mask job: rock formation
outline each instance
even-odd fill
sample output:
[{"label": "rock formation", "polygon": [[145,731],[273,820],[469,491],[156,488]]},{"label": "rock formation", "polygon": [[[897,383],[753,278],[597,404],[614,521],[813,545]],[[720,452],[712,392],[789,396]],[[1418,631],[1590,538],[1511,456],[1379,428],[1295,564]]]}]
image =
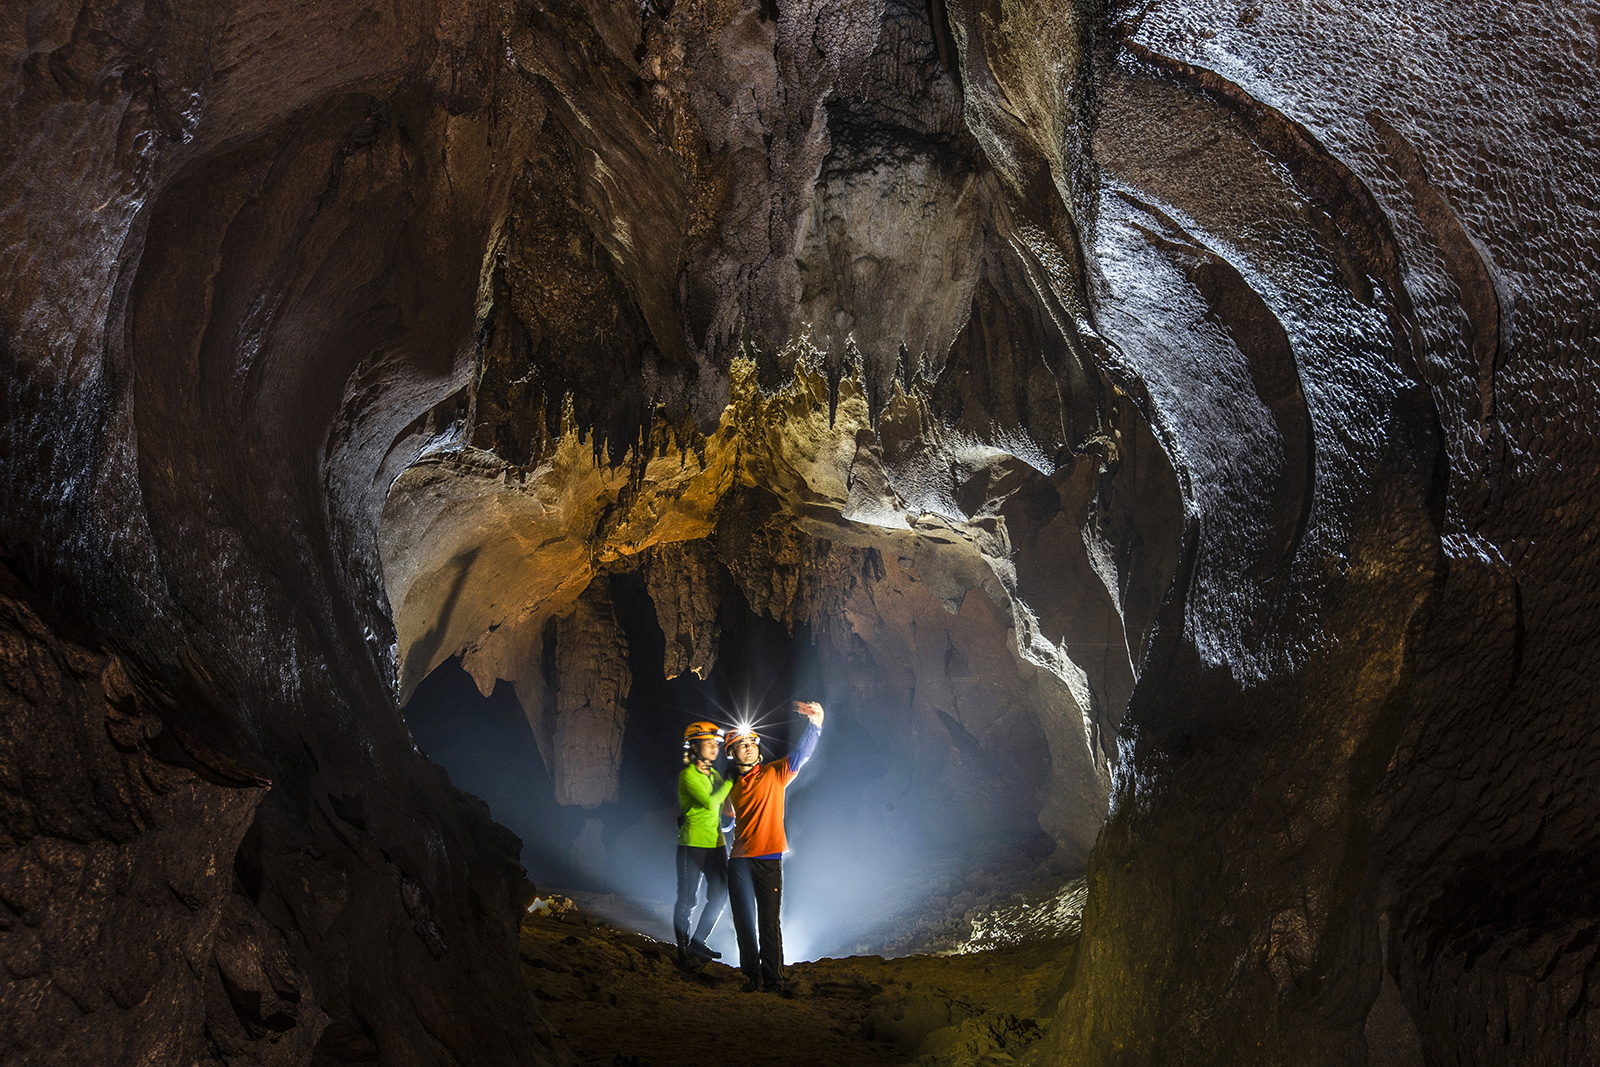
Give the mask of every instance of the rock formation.
[{"label": "rock formation", "polygon": [[39,1057],[86,1062],[159,1061],[169,1049],[208,1047],[217,1055],[271,1063],[306,1063],[328,1020],[280,933],[234,884],[233,863],[269,783],[170,726],[140,701],[120,661],[65,639],[16,596],[16,583],[7,574],[0,600],[0,625],[6,803],[3,829],[6,969],[3,1038],[7,1059]]},{"label": "rock formation", "polygon": [[[1597,1059],[1594,712],[1596,307],[1596,15],[1581,4],[1275,7],[1250,0],[1065,6],[1039,0],[408,3],[116,5],[84,0],[8,9],[0,150],[0,527],[4,812],[0,812],[4,1057],[22,1062],[547,1063],[550,1047],[515,963],[525,881],[513,839],[414,750],[398,709],[431,668],[457,654],[483,690],[511,681],[564,803],[596,805],[613,791],[630,668],[611,583],[642,580],[668,643],[665,671],[704,673],[719,656],[718,605],[729,599],[814,634],[871,726],[947,777],[976,823],[1037,820],[1063,877],[1088,864],[1083,940],[1039,1055],[1058,1063],[1339,1063],[1569,1063]],[[1004,797],[983,792],[997,752],[1028,751]]]}]

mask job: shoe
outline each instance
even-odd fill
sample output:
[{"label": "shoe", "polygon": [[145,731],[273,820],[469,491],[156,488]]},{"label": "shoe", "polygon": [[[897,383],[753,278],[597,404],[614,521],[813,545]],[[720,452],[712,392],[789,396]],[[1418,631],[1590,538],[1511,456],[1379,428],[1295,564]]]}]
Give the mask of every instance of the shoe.
[{"label": "shoe", "polygon": [[752,977],[746,979],[741,988],[741,993],[754,993],[762,990],[762,984],[760,978]]},{"label": "shoe", "polygon": [[785,980],[777,983],[767,982],[762,985],[762,992],[769,994],[786,998],[792,998],[794,994],[791,984]]},{"label": "shoe", "polygon": [[709,948],[703,941],[691,940],[688,944],[687,952],[704,960],[718,960],[722,958],[722,954]]}]

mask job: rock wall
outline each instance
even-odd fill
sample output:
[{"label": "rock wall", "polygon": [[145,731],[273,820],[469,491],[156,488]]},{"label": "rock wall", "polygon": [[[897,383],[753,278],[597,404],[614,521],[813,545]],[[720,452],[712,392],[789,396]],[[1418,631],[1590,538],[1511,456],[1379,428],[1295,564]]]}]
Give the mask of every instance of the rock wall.
[{"label": "rock wall", "polygon": [[[1595,766],[1593,736],[1579,724],[1594,701],[1572,672],[1592,643],[1581,623],[1595,594],[1589,543],[1592,398],[1571,383],[1591,377],[1597,351],[1591,316],[1595,178],[1582,166],[1588,134],[1561,119],[1595,83],[1593,16],[1551,6],[1389,9],[1359,3],[1304,11],[1241,3],[1117,12],[1105,32],[1096,156],[1105,179],[1096,224],[1102,319],[1160,408],[1200,510],[1189,579],[1164,620],[1126,720],[1125,769],[1092,868],[1083,957],[1053,1035],[1055,1055],[1071,1062],[1364,1062],[1540,1063],[1592,1059],[1596,1026],[1587,985],[1594,906],[1583,885],[1593,825],[1568,787]],[[1230,373],[1229,401],[1211,401]]]},{"label": "rock wall", "polygon": [[[143,7],[93,3],[8,8],[0,20],[7,59],[0,130],[0,344],[5,366],[0,394],[0,552],[19,578],[15,598],[124,665],[133,724],[114,725],[111,751],[83,748],[84,769],[21,795],[63,811],[101,794],[109,808],[67,831],[48,819],[9,828],[8,863],[68,839],[130,869],[109,884],[58,874],[16,900],[5,942],[21,955],[15,975],[43,991],[37,1015],[12,1014],[32,1062],[543,1062],[536,1011],[513,974],[523,877],[515,842],[413,750],[393,701],[393,637],[372,538],[389,479],[457,415],[453,397],[471,377],[484,260],[536,110],[490,61],[500,12],[479,6],[194,4]],[[60,759],[111,714],[69,664],[58,696],[31,702],[17,759]],[[175,757],[154,749],[159,786],[137,786],[140,729],[216,751],[240,772],[162,770]],[[43,987],[50,953],[80,956],[58,984],[80,995],[66,1012]],[[41,934],[63,910],[84,916],[71,953]]]},{"label": "rock wall", "polygon": [[[414,752],[395,707],[432,665],[460,650],[481,685],[506,677],[544,714],[545,623],[571,614],[596,573],[740,526],[720,506],[772,492],[792,530],[761,533],[775,562],[793,537],[888,554],[956,624],[987,597],[1024,673],[1065,691],[1031,712],[1053,758],[1041,810],[1062,841],[1087,842],[1075,789],[1114,771],[1075,973],[1044,1046],[1061,1062],[1353,1063],[1422,1051],[1431,1063],[1593,1059],[1593,711],[1595,326],[1594,13],[1580,4],[1266,5],[1244,0],[1131,7],[964,0],[928,4],[549,3],[114,6],[90,0],[7,10],[0,140],[0,551],[14,575],[18,761],[58,758],[38,737],[81,737],[72,783],[8,785],[6,870],[63,835],[54,814],[146,767],[190,781],[195,853],[222,861],[180,913],[162,900],[129,913],[195,966],[170,981],[119,949],[100,970],[147,997],[74,989],[130,1061],[143,1055],[340,1060],[539,1062],[538,1019],[515,973],[516,846]],[[24,875],[5,935],[17,986],[45,974],[61,900],[124,908],[68,877]],[[137,791],[93,809],[82,836],[114,842],[142,878],[182,880],[155,848],[179,803]],[[730,579],[773,611],[799,612],[800,577],[730,567]],[[76,1050],[64,1007],[34,1001],[14,1040]],[[715,655],[695,625],[676,625],[675,666]],[[813,599],[869,628],[866,606],[827,582]],[[680,589],[664,612],[701,618]],[[127,684],[94,679],[112,655]]]},{"label": "rock wall", "polygon": [[296,963],[283,938],[236,884],[232,864],[269,783],[165,723],[139,699],[120,661],[64,637],[16,595],[21,591],[8,573],[0,590],[0,762],[5,800],[0,832],[0,906],[7,982],[0,993],[0,1047],[8,1063],[120,1063],[215,1059],[271,1064],[306,1063],[329,1018],[317,1004],[310,976]]}]

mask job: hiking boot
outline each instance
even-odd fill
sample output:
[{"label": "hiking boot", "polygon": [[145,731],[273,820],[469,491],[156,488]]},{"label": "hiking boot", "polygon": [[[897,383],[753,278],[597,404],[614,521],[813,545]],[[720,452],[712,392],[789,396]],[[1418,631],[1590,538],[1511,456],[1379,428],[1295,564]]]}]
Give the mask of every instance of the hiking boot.
[{"label": "hiking boot", "polygon": [[747,977],[740,990],[743,993],[754,993],[762,990],[762,983],[759,977]]},{"label": "hiking boot", "polygon": [[722,959],[722,954],[709,948],[702,940],[690,940],[687,949],[688,953],[706,961]]}]

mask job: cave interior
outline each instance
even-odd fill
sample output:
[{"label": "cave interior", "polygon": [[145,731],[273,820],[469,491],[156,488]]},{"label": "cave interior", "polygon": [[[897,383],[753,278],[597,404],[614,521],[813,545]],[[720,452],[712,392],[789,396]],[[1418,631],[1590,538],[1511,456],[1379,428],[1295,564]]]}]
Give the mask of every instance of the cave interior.
[{"label": "cave interior", "polygon": [[[0,141],[0,1062],[35,1065],[622,1064],[700,1062],[677,1017],[711,1012],[804,1062],[1349,1067],[1600,1064],[1600,732],[1593,730],[1600,610],[1597,476],[1600,18],[1589,4],[1050,0],[320,0],[47,1],[0,11],[7,68]],[[680,736],[687,722],[760,716],[770,759],[796,740],[791,698],[828,707],[824,742],[792,792],[784,924],[799,997],[741,999],[727,967],[683,975],[665,961]]]}]

